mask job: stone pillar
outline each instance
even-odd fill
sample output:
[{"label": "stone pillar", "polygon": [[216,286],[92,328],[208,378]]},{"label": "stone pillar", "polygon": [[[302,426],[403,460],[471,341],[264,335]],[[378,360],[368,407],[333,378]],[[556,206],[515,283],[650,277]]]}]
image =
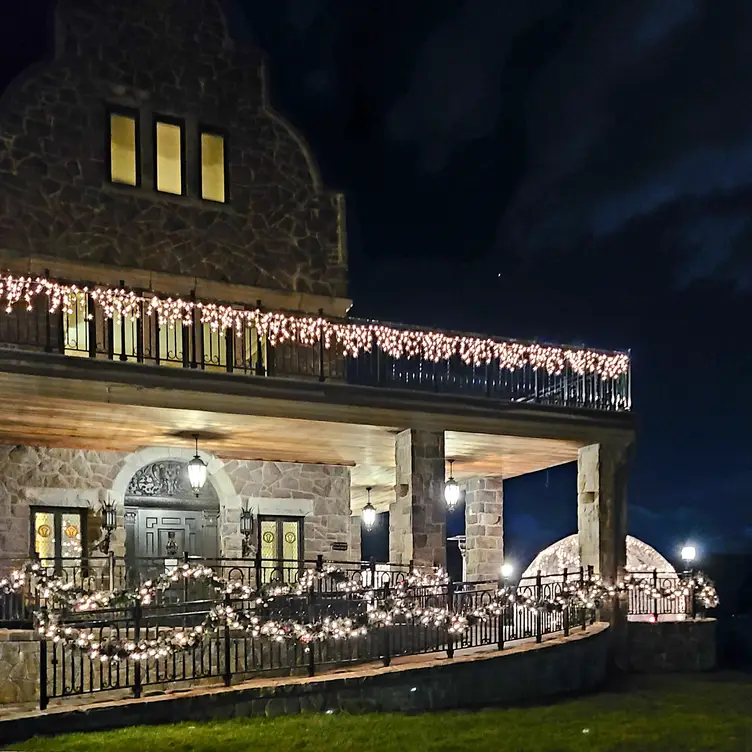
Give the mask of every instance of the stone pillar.
[{"label": "stone pillar", "polygon": [[412,560],[417,567],[446,566],[446,526],[443,490],[445,475],[444,433],[409,429],[397,434],[395,441],[396,476],[396,498],[390,509],[389,538],[390,562],[407,565]]},{"label": "stone pillar", "polygon": [[465,485],[466,553],[466,579],[471,582],[488,579],[498,579],[503,561],[503,482],[501,477],[479,477],[468,480]]},{"label": "stone pillar", "polygon": [[617,582],[623,575],[626,564],[626,510],[627,454],[626,447],[595,444],[580,448],[578,454],[578,518],[579,546],[581,562],[584,567],[591,565],[607,584]]}]

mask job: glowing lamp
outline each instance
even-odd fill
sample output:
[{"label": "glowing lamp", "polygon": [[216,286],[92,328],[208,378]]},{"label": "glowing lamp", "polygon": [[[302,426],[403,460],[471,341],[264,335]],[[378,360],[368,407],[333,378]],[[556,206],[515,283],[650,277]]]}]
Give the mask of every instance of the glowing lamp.
[{"label": "glowing lamp", "polygon": [[197,433],[194,437],[196,444],[196,452],[194,458],[189,462],[187,466],[189,483],[197,498],[205,484],[207,479],[207,465],[200,457],[198,453],[198,436]]},{"label": "glowing lamp", "polygon": [[695,546],[691,545],[685,545],[681,550],[681,557],[684,562],[689,563],[695,560],[697,554]]},{"label": "glowing lamp", "polygon": [[501,574],[503,578],[508,579],[513,575],[514,571],[514,566],[510,563],[504,563],[501,567]]},{"label": "glowing lamp", "polygon": [[450,468],[449,477],[445,483],[444,492],[444,496],[447,507],[449,511],[453,511],[459,502],[461,493],[460,488],[453,476],[453,460],[449,460]]},{"label": "glowing lamp", "polygon": [[366,487],[368,499],[366,504],[362,511],[362,521],[367,531],[371,531],[375,525],[377,512],[371,502],[371,487]]}]

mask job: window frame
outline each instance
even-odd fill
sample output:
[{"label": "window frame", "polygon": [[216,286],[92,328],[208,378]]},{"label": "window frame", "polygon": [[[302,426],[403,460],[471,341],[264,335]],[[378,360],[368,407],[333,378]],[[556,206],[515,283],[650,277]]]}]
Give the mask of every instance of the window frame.
[{"label": "window frame", "polygon": [[[196,152],[198,156],[197,165],[198,180],[197,181],[197,192],[199,199],[215,206],[229,205],[231,196],[230,190],[229,151],[229,139],[227,130],[219,127],[207,124],[200,121],[197,125],[196,136],[197,148]],[[205,134],[223,138],[223,167],[224,189],[224,201],[217,201],[203,196],[203,167],[202,136]]]},{"label": "window frame", "polygon": [[54,572],[62,571],[64,561],[62,555],[62,516],[67,513],[79,513],[81,520],[81,546],[82,550],[80,561],[82,572],[86,568],[88,561],[88,507],[41,505],[30,505],[29,510],[29,521],[30,531],[29,546],[31,559],[35,560],[37,556],[36,547],[36,526],[35,522],[37,513],[48,513],[53,515],[55,531],[55,543]]},{"label": "window frame", "polygon": [[[142,187],[141,129],[141,113],[139,109],[115,104],[107,103],[106,109],[105,148],[107,159],[108,181],[110,185],[126,189],[134,189]],[[135,163],[136,183],[132,184],[113,180],[112,163],[112,115],[117,115],[133,119],[135,124]]]},{"label": "window frame", "polygon": [[[187,126],[186,119],[164,115],[155,112],[152,116],[152,127],[151,131],[153,167],[153,186],[155,193],[161,196],[188,197],[187,186],[187,146],[186,142]],[[181,172],[180,177],[181,193],[177,194],[167,191],[163,191],[158,188],[159,179],[158,156],[158,124],[169,125],[179,127],[181,136],[180,145],[180,158]]]}]

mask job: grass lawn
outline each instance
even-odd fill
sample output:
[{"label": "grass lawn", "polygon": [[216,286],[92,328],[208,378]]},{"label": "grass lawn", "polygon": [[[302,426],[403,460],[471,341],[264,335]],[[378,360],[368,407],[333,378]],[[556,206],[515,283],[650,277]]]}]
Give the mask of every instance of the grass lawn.
[{"label": "grass lawn", "polygon": [[306,752],[316,750],[331,752],[429,752],[450,750],[480,752],[577,752],[626,751],[739,750],[752,752],[752,677],[741,674],[716,674],[707,676],[633,678],[598,694],[539,707],[416,715],[378,714],[359,716],[342,715],[303,715],[273,719],[240,719],[202,724],[192,723],[158,727],[137,727],[109,732],[63,736],[52,739],[35,739],[11,748],[39,752],[213,752],[267,752]]}]

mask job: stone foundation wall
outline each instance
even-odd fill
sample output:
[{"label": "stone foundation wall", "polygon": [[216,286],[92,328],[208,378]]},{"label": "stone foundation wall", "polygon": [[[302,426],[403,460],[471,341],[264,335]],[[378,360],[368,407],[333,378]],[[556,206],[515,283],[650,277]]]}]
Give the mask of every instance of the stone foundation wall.
[{"label": "stone foundation wall", "polygon": [[351,713],[372,712],[420,712],[537,702],[563,694],[593,690],[605,681],[608,667],[609,635],[607,625],[597,624],[586,632],[548,640],[540,645],[526,645],[504,651],[463,656],[459,654],[452,660],[438,656],[417,667],[411,662],[397,663],[389,668],[366,667],[347,672],[345,676],[333,674],[315,679],[293,679],[270,681],[261,686],[217,689],[114,703],[0,721],[0,737],[10,743],[41,735],[56,734],[63,724],[67,732],[102,730],[140,724],[157,724],[245,717],[272,717],[309,712],[339,711]]},{"label": "stone foundation wall", "polygon": [[38,639],[33,631],[0,629],[0,705],[33,702],[39,699],[39,661],[40,655]]},{"label": "stone foundation wall", "polygon": [[[360,537],[353,534],[350,507],[350,471],[348,467],[239,460],[224,461],[219,458],[207,457],[211,482],[215,484],[220,501],[220,548],[225,557],[239,557],[241,552],[240,509],[243,504],[266,514],[285,514],[304,517],[304,554],[307,559],[322,553],[326,559],[355,560],[360,559]],[[93,544],[100,533],[99,504],[108,497],[115,500],[119,508],[119,527],[114,536],[113,549],[118,556],[124,554],[123,492],[128,481],[140,464],[139,455],[111,452],[0,445],[0,558],[11,557],[26,559],[30,551],[30,507],[35,505],[88,508],[89,543]],[[152,455],[179,456],[183,449],[147,450]],[[346,550],[333,550],[334,543],[347,546]]]},{"label": "stone foundation wall", "polygon": [[629,671],[637,673],[659,673],[708,671],[716,668],[716,620],[712,619],[657,622],[628,622],[627,627],[626,665]]}]

